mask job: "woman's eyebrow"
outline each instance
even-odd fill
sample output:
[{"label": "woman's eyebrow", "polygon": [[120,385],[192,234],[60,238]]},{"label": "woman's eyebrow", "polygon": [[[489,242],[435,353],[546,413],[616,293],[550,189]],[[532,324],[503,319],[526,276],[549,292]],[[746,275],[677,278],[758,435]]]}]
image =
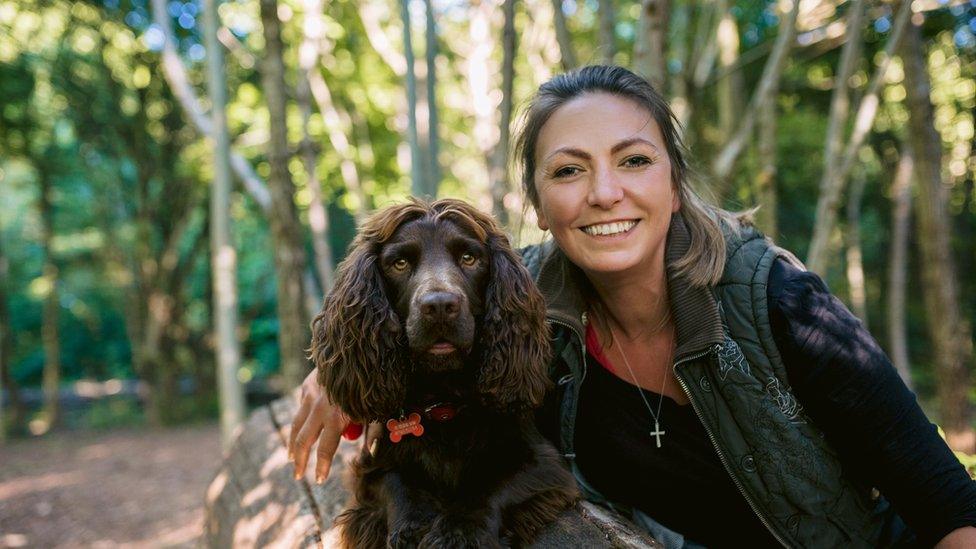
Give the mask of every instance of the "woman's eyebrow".
[{"label": "woman's eyebrow", "polygon": [[628,139],[624,140],[614,145],[611,149],[611,154],[614,154],[626,148],[636,144],[644,144],[653,148],[656,152],[660,152],[657,146],[653,143],[645,139],[638,137]]},{"label": "woman's eyebrow", "polygon": [[568,154],[585,160],[588,160],[592,158],[590,154],[580,149],[571,147],[562,147],[557,149],[545,157],[543,163],[548,161],[560,153]]}]

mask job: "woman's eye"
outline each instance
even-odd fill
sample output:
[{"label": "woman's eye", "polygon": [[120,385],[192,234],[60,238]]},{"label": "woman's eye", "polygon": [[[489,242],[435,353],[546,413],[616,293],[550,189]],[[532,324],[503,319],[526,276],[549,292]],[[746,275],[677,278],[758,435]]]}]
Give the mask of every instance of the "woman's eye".
[{"label": "woman's eye", "polygon": [[471,266],[475,264],[477,260],[475,256],[469,253],[463,253],[460,258],[461,263],[465,266]]},{"label": "woman's eye", "polygon": [[582,171],[578,168],[573,166],[568,166],[557,169],[553,174],[555,178],[562,178],[571,177],[576,175]]},{"label": "woman's eye", "polygon": [[645,156],[639,155],[635,156],[631,156],[624,160],[624,165],[628,167],[638,167],[650,164],[651,163],[650,159]]},{"label": "woman's eye", "polygon": [[406,259],[402,259],[402,258],[395,261],[392,265],[394,269],[398,271],[403,271],[409,267],[409,263]]}]

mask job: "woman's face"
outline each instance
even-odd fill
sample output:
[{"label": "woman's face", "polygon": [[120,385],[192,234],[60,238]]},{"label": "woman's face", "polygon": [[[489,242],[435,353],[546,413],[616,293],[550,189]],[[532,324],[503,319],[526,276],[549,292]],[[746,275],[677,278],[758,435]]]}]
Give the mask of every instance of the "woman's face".
[{"label": "woman's face", "polygon": [[629,99],[601,92],[582,95],[559,107],[541,129],[535,148],[536,169],[534,178],[539,197],[538,220],[540,229],[549,230],[566,256],[588,274],[642,272],[654,265],[664,265],[664,245],[672,213],[677,211],[680,204],[671,177],[671,165],[660,129],[648,111]]}]

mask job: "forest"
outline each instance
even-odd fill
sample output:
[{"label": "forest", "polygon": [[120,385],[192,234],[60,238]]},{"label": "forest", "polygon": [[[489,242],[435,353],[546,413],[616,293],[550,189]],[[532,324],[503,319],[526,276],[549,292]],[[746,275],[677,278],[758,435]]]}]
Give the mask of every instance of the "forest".
[{"label": "forest", "polygon": [[68,428],[182,424],[220,416],[226,430],[240,421],[246,407],[294,389],[307,372],[308,327],[360,222],[369,212],[412,195],[461,197],[496,215],[519,245],[544,239],[521,195],[509,150],[523,107],[538,85],[564,70],[597,62],[623,65],[646,77],[666,96],[682,125],[700,192],[729,210],[755,210],[755,224],[826,280],[831,290],[868,326],[954,449],[974,453],[973,324],[976,299],[976,0],[753,0],[524,0],[227,0],[1,0],[0,22],[0,437],[28,437]]}]

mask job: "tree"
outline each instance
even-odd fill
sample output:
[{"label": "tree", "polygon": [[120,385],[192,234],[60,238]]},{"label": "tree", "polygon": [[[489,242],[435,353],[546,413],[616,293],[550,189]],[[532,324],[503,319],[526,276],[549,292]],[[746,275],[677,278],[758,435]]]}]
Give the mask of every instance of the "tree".
[{"label": "tree", "polygon": [[888,351],[894,365],[907,386],[913,387],[909,360],[906,318],[906,295],[908,272],[909,235],[911,222],[913,155],[909,143],[905,142],[891,185],[892,205],[892,235],[889,254],[887,302]]},{"label": "tree", "polygon": [[638,21],[638,34],[635,40],[633,65],[634,71],[648,79],[655,88],[662,91],[667,89],[667,34],[670,11],[670,0],[642,0],[640,13]]},{"label": "tree", "polygon": [[[895,49],[898,45],[911,13],[911,1],[902,0],[885,47],[883,59],[876,70],[858,107],[852,131],[841,152],[840,134],[847,121],[848,105],[846,81],[838,81],[831,107],[825,156],[825,168],[821,179],[814,230],[811,238],[806,264],[814,272],[825,273],[829,262],[829,240],[834,229],[840,199],[846,179],[852,170],[860,148],[871,129],[878,110],[880,89],[890,66]],[[853,70],[853,55],[842,55],[841,77],[848,70]],[[852,46],[844,52],[854,51]],[[845,60],[849,62],[849,66],[844,66]]]},{"label": "tree", "polygon": [[60,313],[59,270],[52,246],[54,235],[54,215],[52,175],[44,161],[35,166],[40,184],[38,200],[42,229],[42,245],[44,252],[44,261],[42,274],[45,289],[43,310],[42,338],[45,358],[43,377],[44,401],[44,421],[49,428],[58,424],[60,413],[61,348],[59,333]]},{"label": "tree", "polygon": [[931,88],[920,28],[914,21],[907,25],[899,51],[904,65],[906,99],[909,115],[907,138],[914,153],[914,174],[919,187],[916,208],[918,227],[918,244],[922,260],[923,292],[927,324],[933,349],[940,417],[949,445],[956,449],[971,452],[976,451],[976,434],[973,430],[971,405],[968,397],[971,380],[969,372],[972,361],[972,334],[969,320],[964,317],[960,309],[959,283],[956,277],[954,254],[951,248],[951,229],[947,205],[947,195],[942,175],[942,148],[941,139],[932,122],[935,116],[930,97]]},{"label": "tree", "polygon": [[265,41],[265,54],[262,69],[262,81],[269,114],[270,139],[268,157],[270,168],[269,186],[273,213],[269,219],[274,246],[273,250],[277,287],[277,308],[279,324],[278,336],[281,371],[287,387],[298,386],[307,373],[307,360],[304,353],[308,340],[309,318],[304,307],[306,298],[303,283],[306,261],[301,228],[294,199],[295,189],[288,166],[290,155],[287,133],[286,100],[281,34],[277,0],[260,0],[260,10]]},{"label": "tree", "polygon": [[224,448],[229,447],[234,431],[246,418],[243,388],[239,380],[240,352],[237,336],[238,299],[237,294],[237,255],[231,238],[230,205],[231,178],[229,137],[226,120],[226,90],[223,51],[217,40],[218,17],[217,12],[217,0],[204,0],[204,34],[208,55],[207,83],[212,106],[211,115],[214,131],[212,145],[214,176],[210,199],[210,231],[211,265],[213,281],[213,317],[216,361],[220,402],[220,421]]}]

